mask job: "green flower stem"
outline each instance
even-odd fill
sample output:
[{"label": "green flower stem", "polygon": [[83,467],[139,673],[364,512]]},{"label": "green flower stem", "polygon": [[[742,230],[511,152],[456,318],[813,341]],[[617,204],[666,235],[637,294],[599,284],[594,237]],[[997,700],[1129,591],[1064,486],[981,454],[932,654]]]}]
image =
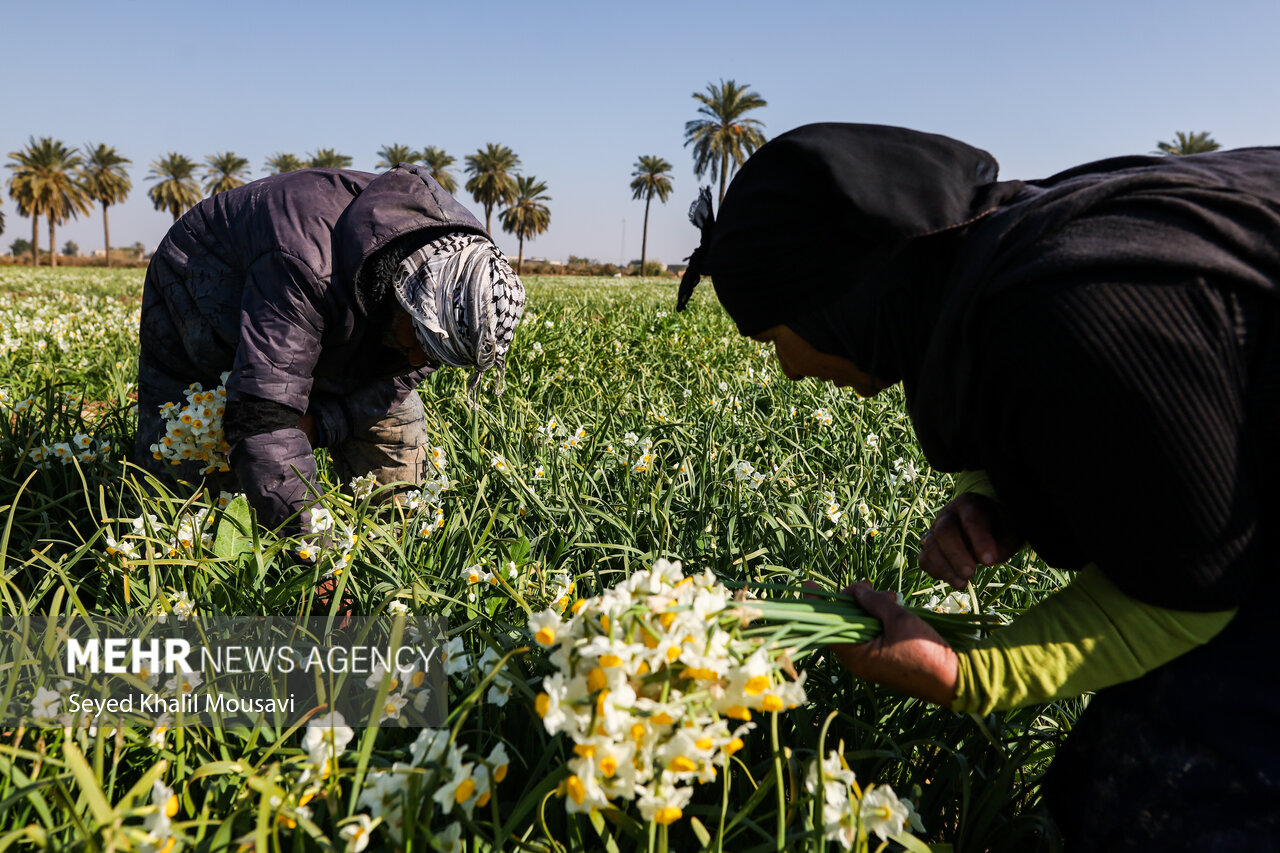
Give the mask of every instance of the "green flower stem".
[{"label": "green flower stem", "polygon": [[782,767],[782,754],[778,731],[778,712],[774,711],[770,713],[771,719],[771,739],[773,754],[777,805],[776,824],[776,853],[781,853],[785,848],[786,805],[783,772]]}]

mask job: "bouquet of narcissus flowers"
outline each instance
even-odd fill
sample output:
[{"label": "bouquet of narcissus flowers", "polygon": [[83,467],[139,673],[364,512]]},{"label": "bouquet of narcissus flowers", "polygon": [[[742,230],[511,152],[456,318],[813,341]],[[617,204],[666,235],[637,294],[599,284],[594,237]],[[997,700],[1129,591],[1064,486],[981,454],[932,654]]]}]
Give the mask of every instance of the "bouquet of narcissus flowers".
[{"label": "bouquet of narcissus flowers", "polygon": [[754,713],[792,709],[805,701],[804,674],[795,672],[783,651],[766,647],[761,641],[742,638],[737,630],[749,618],[711,571],[685,578],[680,563],[658,560],[651,570],[642,570],[599,596],[575,602],[568,622],[550,609],[534,615],[528,624],[536,642],[549,650],[554,672],[545,678],[535,706],[549,734],[565,733],[574,746],[562,792],[569,812],[583,812],[634,799],[644,819],[665,825],[678,820],[692,797],[691,784],[711,781],[743,744],[742,736],[753,727]]},{"label": "bouquet of narcissus flowers", "polygon": [[186,405],[170,402],[161,406],[161,413],[165,421],[166,432],[158,442],[150,446],[154,459],[170,461],[174,466],[186,461],[200,461],[206,463],[201,473],[230,470],[226,455],[229,448],[225,440],[222,423],[226,399],[225,383],[229,374],[225,371],[220,377],[222,384],[206,392],[200,383],[194,383],[186,390]]},{"label": "bouquet of narcissus flowers", "polygon": [[[824,642],[865,642],[879,634],[879,623],[848,601],[768,601],[733,592],[708,571],[685,577],[680,563],[659,559],[650,570],[640,570],[604,594],[574,602],[567,621],[554,608],[532,615],[528,627],[538,645],[549,650],[553,672],[544,678],[535,708],[549,734],[565,733],[573,747],[561,791],[569,812],[587,812],[634,799],[644,819],[664,826],[680,819],[693,796],[692,784],[713,781],[742,743],[756,713],[787,711],[805,703],[805,673],[796,671],[792,659]],[[935,624],[952,634],[974,626],[972,617],[961,626],[956,617],[928,612]]]}]

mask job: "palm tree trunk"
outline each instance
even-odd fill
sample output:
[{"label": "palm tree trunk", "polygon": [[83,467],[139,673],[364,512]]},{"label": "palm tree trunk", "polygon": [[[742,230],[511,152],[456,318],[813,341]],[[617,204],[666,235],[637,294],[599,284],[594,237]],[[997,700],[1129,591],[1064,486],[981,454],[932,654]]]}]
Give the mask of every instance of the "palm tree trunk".
[{"label": "palm tree trunk", "polygon": [[111,266],[108,218],[107,210],[108,206],[106,202],[102,203],[104,222],[104,240],[106,264],[107,268]]},{"label": "palm tree trunk", "polygon": [[486,218],[485,229],[488,234],[492,235],[491,220],[492,204],[486,204],[485,207]]},{"label": "palm tree trunk", "polygon": [[32,213],[32,248],[33,266],[38,266],[39,257],[38,256],[38,236],[39,232],[38,225],[38,214]]},{"label": "palm tree trunk", "polygon": [[518,235],[518,249],[517,276],[521,273],[523,250],[523,233]]},{"label": "palm tree trunk", "polygon": [[729,154],[725,153],[722,157],[719,196],[719,202],[717,211],[722,204],[726,188],[727,170]]},{"label": "palm tree trunk", "polygon": [[649,211],[652,195],[652,190],[646,196],[646,205],[643,228],[642,229],[642,249],[640,271],[641,278],[645,276],[647,241],[647,224],[649,215]]},{"label": "palm tree trunk", "polygon": [[49,230],[50,253],[51,259],[51,267],[57,268],[57,259],[55,233],[55,220],[51,215],[48,216]]}]

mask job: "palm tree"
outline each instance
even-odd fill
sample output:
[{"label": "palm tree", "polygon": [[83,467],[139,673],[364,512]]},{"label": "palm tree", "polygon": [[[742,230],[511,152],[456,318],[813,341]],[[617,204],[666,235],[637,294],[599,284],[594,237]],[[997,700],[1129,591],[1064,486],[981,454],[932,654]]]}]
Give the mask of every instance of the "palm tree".
[{"label": "palm tree", "polygon": [[687,121],[685,128],[685,146],[694,145],[695,175],[699,177],[709,171],[714,180],[715,167],[719,166],[720,176],[719,201],[723,201],[731,159],[735,170],[742,165],[746,158],[766,141],[761,120],[743,117],[748,111],[766,106],[767,102],[757,93],[748,91],[749,83],[739,86],[732,80],[725,82],[722,78],[719,85],[708,84],[706,93],[693,93],[692,97],[702,104],[697,111],[703,118]]},{"label": "palm tree", "polygon": [[310,168],[321,168],[344,169],[350,168],[353,162],[352,157],[338,153],[335,149],[320,148],[311,156],[306,164]]},{"label": "palm tree", "polygon": [[662,203],[666,202],[672,190],[672,180],[670,174],[673,165],[661,157],[642,155],[636,162],[630,186],[633,192],[633,199],[644,198],[646,204],[642,240],[642,247],[640,271],[642,277],[645,273],[647,242],[647,226],[651,199],[656,195]]},{"label": "palm tree", "polygon": [[131,181],[125,168],[132,161],[120,155],[115,148],[100,143],[96,145],[88,144],[84,147],[89,152],[79,175],[88,195],[102,205],[106,266],[111,266],[108,212],[108,206],[123,203],[132,188]]},{"label": "palm tree", "polygon": [[418,153],[408,146],[399,144],[393,144],[382,147],[378,153],[379,159],[375,168],[381,170],[389,170],[402,162],[411,163],[418,159]]},{"label": "palm tree", "polygon": [[1186,155],[1211,152],[1217,150],[1221,147],[1219,143],[1213,140],[1209,132],[1199,132],[1185,133],[1177,130],[1175,143],[1161,141],[1157,143],[1158,153],[1169,155]]},{"label": "palm tree", "polygon": [[148,190],[148,195],[156,209],[170,212],[175,222],[187,210],[199,202],[201,198],[201,191],[195,175],[197,164],[192,160],[179,153],[171,152],[151,164],[149,180],[160,180]]},{"label": "palm tree", "polygon": [[516,176],[514,182],[516,186],[515,197],[510,204],[499,216],[503,230],[516,235],[519,242],[519,250],[516,272],[520,273],[523,255],[523,243],[526,238],[530,239],[546,231],[550,223],[550,211],[544,203],[552,199],[544,194],[547,189],[547,185],[530,176]]},{"label": "palm tree", "polygon": [[421,152],[420,160],[430,169],[430,176],[440,184],[443,189],[452,195],[456,194],[457,188],[457,180],[447,168],[457,160],[442,149],[433,146],[429,146]]},{"label": "palm tree", "polygon": [[206,180],[204,188],[207,195],[214,195],[242,185],[250,172],[250,165],[248,159],[230,152],[219,152],[206,158]]},{"label": "palm tree", "polygon": [[38,216],[45,215],[49,226],[51,265],[56,267],[56,225],[83,213],[87,215],[91,210],[89,196],[79,180],[77,171],[84,161],[78,150],[50,137],[43,137],[38,140],[29,137],[29,144],[22,150],[9,155],[15,162],[8,165],[14,172],[9,182],[11,196],[18,204],[19,210],[33,219],[33,255],[38,264]]},{"label": "palm tree", "polygon": [[488,143],[485,148],[465,157],[466,171],[471,176],[464,188],[484,207],[486,215],[486,231],[491,232],[491,212],[496,205],[511,205],[517,197],[517,184],[512,172],[519,167],[519,158],[509,147]]},{"label": "palm tree", "polygon": [[307,168],[307,163],[292,153],[275,153],[266,159],[264,169],[271,174],[278,174]]}]

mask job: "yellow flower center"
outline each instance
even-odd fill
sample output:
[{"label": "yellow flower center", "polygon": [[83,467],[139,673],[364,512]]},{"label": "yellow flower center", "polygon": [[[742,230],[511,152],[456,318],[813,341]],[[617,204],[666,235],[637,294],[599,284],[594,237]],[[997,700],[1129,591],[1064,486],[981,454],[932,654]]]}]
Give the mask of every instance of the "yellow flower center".
[{"label": "yellow flower center", "polygon": [[741,738],[735,737],[723,747],[723,751],[726,756],[730,756],[744,747],[745,744]]},{"label": "yellow flower center", "polygon": [[458,786],[455,792],[455,801],[459,804],[463,803],[473,795],[475,788],[475,784],[473,780],[469,778],[462,781]]},{"label": "yellow flower center", "polygon": [[169,797],[165,805],[165,814],[169,817],[174,817],[177,813],[179,809],[179,800],[175,793]]},{"label": "yellow flower center", "polygon": [[537,642],[545,646],[548,646],[554,643],[556,637],[554,629],[550,627],[543,627],[537,631],[535,638]]},{"label": "yellow flower center", "polygon": [[545,693],[541,693],[536,697],[535,704],[535,708],[540,718],[545,717],[550,705],[550,696]]},{"label": "yellow flower center", "polygon": [[611,654],[605,654],[600,657],[600,665],[607,668],[620,666],[622,664],[622,660],[619,656]]},{"label": "yellow flower center", "polygon": [[697,763],[684,756],[677,756],[670,762],[670,769],[676,772],[694,772],[697,768]]},{"label": "yellow flower center", "polygon": [[728,708],[725,713],[728,717],[744,721],[749,721],[752,717],[750,710],[744,706],[738,705]]},{"label": "yellow flower center", "polygon": [[595,750],[595,746],[588,744],[575,744],[573,750],[576,755],[583,757],[593,757]]},{"label": "yellow flower center", "polygon": [[598,667],[590,672],[587,678],[587,684],[588,688],[592,693],[603,689],[607,684],[607,677],[602,668]]},{"label": "yellow flower center", "polygon": [[602,774],[606,778],[612,778],[616,772],[617,766],[617,760],[612,756],[604,756],[599,763],[599,768]]},{"label": "yellow flower center", "polygon": [[684,676],[689,678],[709,681],[718,680],[718,675],[712,670],[707,668],[687,667],[684,671]]},{"label": "yellow flower center", "polygon": [[576,775],[571,775],[568,779],[566,785],[567,792],[577,805],[581,805],[585,799],[585,786],[581,779]]},{"label": "yellow flower center", "polygon": [[504,780],[507,774],[509,766],[507,763],[499,766],[494,770],[493,777],[495,782],[500,783]]},{"label": "yellow flower center", "polygon": [[675,807],[664,807],[656,811],[654,817],[655,822],[662,825],[668,825],[680,819],[682,815],[682,809]]},{"label": "yellow flower center", "polygon": [[491,796],[491,792],[486,792],[477,799],[477,805],[480,807],[484,807],[488,802]]},{"label": "yellow flower center", "polygon": [[700,750],[706,751],[712,749],[714,743],[711,737],[703,737],[695,742],[695,746]]},{"label": "yellow flower center", "polygon": [[641,723],[636,723],[631,727],[630,732],[632,739],[638,742],[645,736],[646,730],[645,726]]},{"label": "yellow flower center", "polygon": [[763,699],[761,705],[762,710],[773,712],[782,710],[785,706],[783,700],[779,697],[773,694],[767,694]]},{"label": "yellow flower center", "polygon": [[749,678],[744,688],[745,695],[754,696],[763,693],[770,685],[770,680],[768,676],[762,675]]}]

